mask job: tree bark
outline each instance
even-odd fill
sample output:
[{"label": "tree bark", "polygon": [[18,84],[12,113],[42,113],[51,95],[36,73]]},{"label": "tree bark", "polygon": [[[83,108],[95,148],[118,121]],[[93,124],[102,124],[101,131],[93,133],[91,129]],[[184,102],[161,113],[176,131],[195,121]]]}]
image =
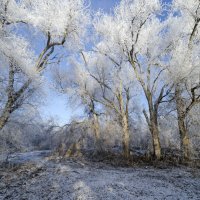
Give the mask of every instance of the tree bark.
[{"label": "tree bark", "polygon": [[155,122],[155,119],[152,119],[151,124],[151,129],[150,127],[152,137],[153,145],[153,153],[155,158],[159,160],[161,157],[161,148],[159,134],[158,126]]},{"label": "tree bark", "polygon": [[21,105],[19,104],[21,103],[17,102],[22,96],[29,86],[30,85],[30,81],[27,81],[21,88],[19,91],[15,92],[13,88],[9,83],[8,90],[8,97],[7,102],[0,117],[0,130],[2,130],[4,126],[5,126],[9,119],[11,114]]},{"label": "tree bark", "polygon": [[190,158],[190,141],[188,131],[185,123],[186,113],[185,108],[184,101],[181,96],[181,90],[179,86],[177,85],[175,89],[175,95],[176,107],[177,111],[178,123],[180,139],[180,147],[182,152],[182,156],[184,160],[189,160]]},{"label": "tree bark", "polygon": [[154,106],[152,100],[151,95],[149,95],[147,99],[148,100],[149,110],[149,115],[151,116],[148,116],[145,110],[143,112],[147,122],[152,138],[153,154],[154,157],[158,160],[160,159],[162,155],[161,154],[161,147],[159,135],[158,122],[158,108],[159,104],[157,102]]},{"label": "tree bark", "polygon": [[[123,133],[122,137],[122,141],[123,153],[124,156],[127,160],[130,156],[130,142],[129,125],[129,111],[128,107],[130,98],[129,95],[129,90],[126,90],[126,103],[125,103],[124,98],[122,94],[122,84],[120,84],[120,86],[117,97],[119,105],[120,111],[119,115],[121,119],[121,124]],[[123,105],[125,104],[125,106]]]},{"label": "tree bark", "polygon": [[11,109],[12,107],[11,108],[12,105],[8,102],[1,116],[0,117],[0,131],[1,131],[8,121],[10,117],[10,115],[12,111]]},{"label": "tree bark", "polygon": [[123,148],[123,153],[125,158],[129,158],[130,156],[130,137],[128,124],[128,120],[126,116],[126,115],[122,117],[122,121],[123,135],[123,142],[122,140]]},{"label": "tree bark", "polygon": [[189,160],[190,158],[190,142],[189,135],[187,129],[185,125],[184,119],[179,119],[178,122],[179,129],[180,139],[181,143],[180,141],[181,146],[182,156],[184,160]]},{"label": "tree bark", "polygon": [[10,115],[13,111],[13,105],[15,101],[15,97],[14,84],[14,80],[15,72],[14,67],[11,63],[9,67],[9,77],[7,91],[7,101],[4,108],[2,113],[0,117],[0,129],[1,131],[7,122],[10,116]]},{"label": "tree bark", "polygon": [[102,152],[102,146],[101,142],[100,129],[98,117],[96,113],[94,113],[93,116],[93,125],[95,136],[95,141],[96,153],[98,153]]}]

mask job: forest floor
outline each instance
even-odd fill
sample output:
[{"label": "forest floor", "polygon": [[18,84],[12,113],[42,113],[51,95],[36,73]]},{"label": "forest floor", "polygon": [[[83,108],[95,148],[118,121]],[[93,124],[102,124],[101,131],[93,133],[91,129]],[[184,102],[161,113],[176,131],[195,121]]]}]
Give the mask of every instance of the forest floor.
[{"label": "forest floor", "polygon": [[[200,200],[200,169],[195,169],[187,167],[173,167],[159,168],[147,166],[123,167],[116,167],[100,162],[90,162],[80,159],[53,160],[38,152],[18,155],[13,157],[13,163],[11,162],[11,166],[4,168],[0,168],[0,199],[25,200],[25,199],[36,200],[51,200],[58,199],[71,200],[75,199],[84,200],[120,200],[136,200],[157,199],[174,200],[191,199]],[[16,156],[20,162],[16,163]]]}]

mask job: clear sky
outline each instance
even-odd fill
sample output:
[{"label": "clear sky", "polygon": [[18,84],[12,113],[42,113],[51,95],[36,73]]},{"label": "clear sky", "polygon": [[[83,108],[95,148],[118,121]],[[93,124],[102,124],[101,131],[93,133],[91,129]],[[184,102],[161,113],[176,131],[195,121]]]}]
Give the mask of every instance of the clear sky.
[{"label": "clear sky", "polygon": [[[52,91],[52,89],[47,89],[46,94],[47,92],[47,96],[45,99],[45,105],[41,106],[41,114],[44,119],[48,119],[52,117],[56,119],[57,122],[61,125],[68,123],[74,115],[82,114],[81,113],[81,109],[75,108],[71,108],[70,105],[67,104],[67,100],[66,96],[62,95],[55,91]],[[111,10],[120,0],[91,0],[91,8],[94,10],[102,9],[105,12],[110,12]]]},{"label": "clear sky", "polygon": [[120,2],[120,0],[91,0],[91,5],[92,9],[96,10],[101,9],[105,11],[105,12],[109,12],[116,4]]}]

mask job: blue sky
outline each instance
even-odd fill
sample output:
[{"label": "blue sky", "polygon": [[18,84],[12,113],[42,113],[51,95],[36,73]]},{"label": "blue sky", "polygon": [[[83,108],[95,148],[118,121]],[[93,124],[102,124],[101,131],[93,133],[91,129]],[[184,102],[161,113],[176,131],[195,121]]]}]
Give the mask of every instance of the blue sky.
[{"label": "blue sky", "polygon": [[[45,105],[41,106],[41,114],[42,116],[45,120],[50,118],[52,117],[61,125],[63,125],[69,122],[73,116],[79,115],[83,113],[82,112],[80,108],[71,108],[70,105],[67,104],[67,97],[64,95],[62,95],[55,91],[51,91],[53,90],[49,88],[46,92],[47,94]],[[113,7],[118,3],[121,1],[119,0],[91,0],[91,8],[94,10],[102,9],[105,12],[110,12]]]},{"label": "blue sky", "polygon": [[105,11],[105,12],[109,12],[116,4],[120,2],[120,0],[91,0],[91,7],[95,10],[101,9]]}]

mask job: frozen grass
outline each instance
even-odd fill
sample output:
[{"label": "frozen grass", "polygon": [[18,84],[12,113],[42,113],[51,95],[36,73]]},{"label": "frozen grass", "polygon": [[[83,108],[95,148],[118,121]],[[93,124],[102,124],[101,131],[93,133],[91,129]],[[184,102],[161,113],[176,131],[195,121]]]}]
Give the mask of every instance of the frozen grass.
[{"label": "frozen grass", "polygon": [[27,162],[17,167],[2,169],[0,171],[0,199],[14,199],[18,200],[27,199],[35,200],[56,199],[64,199],[68,200],[75,199],[80,199],[85,200],[92,199],[96,200],[117,199],[139,199],[143,200],[148,199],[200,199],[200,170],[183,167],[174,168],[170,167],[164,169],[160,169],[153,167],[146,166],[128,167],[124,168],[120,167],[116,167],[99,162],[90,162],[79,159],[53,160],[41,158],[41,159],[35,159],[34,162]]}]

